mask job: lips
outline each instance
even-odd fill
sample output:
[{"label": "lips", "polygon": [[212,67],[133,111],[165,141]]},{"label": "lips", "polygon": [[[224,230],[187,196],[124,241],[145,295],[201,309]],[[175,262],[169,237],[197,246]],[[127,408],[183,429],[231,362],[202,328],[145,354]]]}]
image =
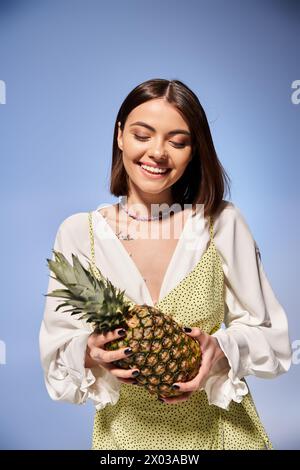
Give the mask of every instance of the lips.
[{"label": "lips", "polygon": [[151,167],[159,169],[163,169],[170,170],[170,168],[163,166],[156,165],[152,163],[144,162],[137,162],[137,164],[141,166],[141,165],[145,165]]},{"label": "lips", "polygon": [[[166,175],[168,175],[171,170],[172,169],[166,168],[165,170],[167,171],[159,172],[147,170],[144,166],[146,164],[143,162],[139,163],[137,163],[140,167],[140,171],[141,171],[143,175],[147,176],[147,178],[156,179],[161,179],[166,177]],[[160,167],[156,166],[151,165],[151,168],[158,168]]]}]

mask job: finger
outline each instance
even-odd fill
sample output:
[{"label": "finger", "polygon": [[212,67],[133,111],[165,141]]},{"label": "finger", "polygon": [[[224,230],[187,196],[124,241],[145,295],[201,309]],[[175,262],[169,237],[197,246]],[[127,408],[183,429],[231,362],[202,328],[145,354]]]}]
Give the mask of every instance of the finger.
[{"label": "finger", "polygon": [[128,379],[118,378],[119,381],[126,384],[135,385],[139,385],[137,381],[134,379]]},{"label": "finger", "polygon": [[196,338],[196,337],[200,337],[206,335],[206,333],[201,330],[201,329],[197,327],[193,327],[191,328],[189,327],[185,327],[183,328],[185,333],[190,336]]},{"label": "finger", "polygon": [[[202,355],[206,349],[208,344],[209,344],[210,335],[205,332],[204,332],[198,328],[193,328],[186,327],[184,330],[186,334],[196,339],[200,344]],[[192,330],[190,331],[186,331],[186,329],[188,330]]]},{"label": "finger", "polygon": [[201,379],[200,370],[201,372],[202,362],[201,365],[197,374],[192,380],[184,382],[175,382],[172,384],[172,388],[175,390],[183,392],[193,392],[197,390],[198,390],[199,384],[199,376]]},{"label": "finger", "polygon": [[[208,342],[210,337],[209,335],[198,328],[188,328],[188,327],[184,329],[184,330],[187,335],[192,337],[197,340],[200,344],[201,348],[202,353],[203,352]],[[185,331],[187,330],[192,330],[190,331]]]},{"label": "finger", "polygon": [[118,328],[114,330],[109,332],[100,334],[94,333],[91,335],[93,339],[93,344],[97,347],[102,347],[107,343],[117,339],[119,339],[125,336],[126,336],[126,330],[121,328]]},{"label": "finger", "polygon": [[202,361],[198,373],[191,381],[183,382],[176,382],[171,386],[176,390],[184,392],[192,392],[198,390],[201,386],[202,382],[204,381],[210,370],[212,359],[214,353],[208,349],[202,356]]},{"label": "finger", "polygon": [[198,389],[201,388],[204,382],[209,374],[210,370],[211,370],[214,353],[212,350],[209,349],[203,354],[202,359],[202,363],[200,367],[199,372],[197,376]]},{"label": "finger", "polygon": [[185,382],[175,382],[172,386],[173,389],[177,391],[186,392],[192,392],[198,390],[198,380],[199,372],[196,377],[194,377],[191,381]]},{"label": "finger", "polygon": [[162,401],[166,404],[173,404],[183,402],[189,399],[192,394],[192,392],[187,392],[189,393],[185,393],[177,397],[169,397],[163,398],[165,397],[160,397]]},{"label": "finger", "polygon": [[128,369],[122,369],[114,367],[111,367],[109,370],[111,374],[112,374],[118,378],[131,379],[135,380],[136,376],[137,378],[140,372],[139,369],[132,369],[126,370]]},{"label": "finger", "polygon": [[101,363],[108,364],[114,361],[120,360],[130,356],[130,355],[134,353],[132,352],[131,348],[124,348],[116,350],[111,351],[107,351],[103,349],[99,348],[93,348],[90,352],[90,356],[96,361]]}]

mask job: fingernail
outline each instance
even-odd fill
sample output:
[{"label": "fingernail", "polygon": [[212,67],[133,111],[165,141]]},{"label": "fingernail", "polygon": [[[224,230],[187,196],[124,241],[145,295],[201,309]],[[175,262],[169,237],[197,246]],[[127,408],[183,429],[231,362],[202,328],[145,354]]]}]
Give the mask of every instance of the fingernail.
[{"label": "fingernail", "polygon": [[136,377],[141,373],[138,371],[134,371],[133,373],[132,371],[132,376],[135,377]]},{"label": "fingernail", "polygon": [[163,399],[159,398],[158,399],[159,401],[165,403]]},{"label": "fingernail", "polygon": [[174,385],[171,386],[171,389],[176,390],[178,390],[180,387],[179,386],[174,384]]},{"label": "fingernail", "polygon": [[131,348],[127,348],[124,352],[127,356],[128,355],[132,353],[132,349]]},{"label": "fingernail", "polygon": [[125,336],[126,335],[126,331],[123,329],[122,329],[118,331],[118,335],[121,336]]},{"label": "fingernail", "polygon": [[192,329],[188,327],[184,327],[184,329],[183,327],[184,331],[188,333],[192,331]]}]

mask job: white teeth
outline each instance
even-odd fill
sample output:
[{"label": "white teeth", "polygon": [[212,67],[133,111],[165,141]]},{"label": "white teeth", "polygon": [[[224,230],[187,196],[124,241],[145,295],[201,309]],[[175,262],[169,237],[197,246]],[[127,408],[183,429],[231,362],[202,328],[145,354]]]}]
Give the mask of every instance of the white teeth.
[{"label": "white teeth", "polygon": [[166,173],[167,171],[167,169],[161,169],[152,167],[142,164],[141,167],[153,173]]}]

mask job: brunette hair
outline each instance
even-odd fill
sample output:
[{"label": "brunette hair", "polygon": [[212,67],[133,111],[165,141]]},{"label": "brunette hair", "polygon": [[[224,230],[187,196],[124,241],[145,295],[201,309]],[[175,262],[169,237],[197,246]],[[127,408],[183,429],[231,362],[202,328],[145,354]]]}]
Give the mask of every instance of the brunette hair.
[{"label": "brunette hair", "polygon": [[205,112],[196,95],[182,82],[178,80],[152,79],[138,85],[127,95],[120,108],[116,118],[113,140],[110,193],[116,196],[128,196],[128,176],[123,164],[122,153],[118,146],[117,140],[119,120],[123,131],[127,117],[134,108],[147,101],[158,98],[163,98],[177,109],[187,123],[192,137],[192,157],[180,179],[174,183],[171,189],[174,202],[181,204],[204,204],[204,215],[213,215],[221,208],[225,191],[230,192],[230,179],[218,158],[213,142]]}]

